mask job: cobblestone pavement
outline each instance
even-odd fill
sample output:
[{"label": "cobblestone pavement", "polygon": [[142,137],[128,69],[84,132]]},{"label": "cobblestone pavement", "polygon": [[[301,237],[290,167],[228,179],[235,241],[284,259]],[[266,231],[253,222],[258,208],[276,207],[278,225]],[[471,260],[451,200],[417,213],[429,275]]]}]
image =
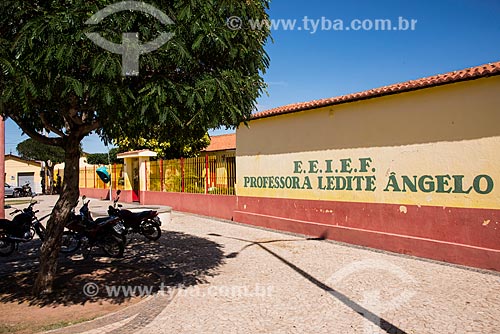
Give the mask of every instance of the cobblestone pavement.
[{"label": "cobblestone pavement", "polygon": [[174,214],[172,228],[186,233],[205,237],[223,245],[227,259],[218,273],[205,284],[179,291],[168,306],[141,333],[363,333],[500,333],[500,277],[436,263],[360,249],[323,241],[311,240],[183,214]]},{"label": "cobblestone pavement", "polygon": [[[211,272],[183,286],[166,289],[140,303],[114,314],[86,323],[50,332],[58,333],[318,333],[500,333],[500,274],[470,270],[450,265],[352,247],[335,243],[273,232],[182,213],[173,213],[171,224],[162,226],[168,231],[187,235],[219,245],[224,258]],[[210,261],[211,254],[206,254],[206,260]],[[172,265],[173,270],[182,270]]]}]

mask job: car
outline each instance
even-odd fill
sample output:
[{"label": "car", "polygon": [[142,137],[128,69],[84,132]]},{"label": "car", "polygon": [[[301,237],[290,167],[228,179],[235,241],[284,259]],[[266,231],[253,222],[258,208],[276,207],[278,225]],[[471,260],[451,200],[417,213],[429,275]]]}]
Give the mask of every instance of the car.
[{"label": "car", "polygon": [[5,197],[13,197],[14,195],[14,187],[10,186],[9,184],[5,183],[4,189],[4,193]]}]

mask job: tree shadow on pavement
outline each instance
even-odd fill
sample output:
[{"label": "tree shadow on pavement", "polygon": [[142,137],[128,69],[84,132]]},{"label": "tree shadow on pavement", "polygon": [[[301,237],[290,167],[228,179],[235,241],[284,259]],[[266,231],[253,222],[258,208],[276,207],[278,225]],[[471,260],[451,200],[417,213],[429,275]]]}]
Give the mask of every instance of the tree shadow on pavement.
[{"label": "tree shadow on pavement", "polygon": [[406,332],[392,323],[364,307],[344,294],[329,286],[315,277],[286,259],[270,249],[270,248],[265,245],[281,242],[290,242],[315,241],[325,240],[327,234],[323,234],[318,237],[316,237],[301,239],[297,238],[293,239],[282,239],[262,241],[255,241],[221,235],[214,233],[209,233],[210,236],[225,238],[241,241],[246,243],[246,245],[238,251],[229,254],[225,258],[235,258],[248,248],[255,246],[260,248],[293,270],[298,274],[320,289],[328,293],[333,297],[358,314],[378,327],[383,331],[389,334],[406,334]]},{"label": "tree shadow on pavement", "polygon": [[[218,267],[224,263],[224,257],[221,245],[212,241],[184,233],[163,231],[162,237],[156,241],[149,241],[141,235],[128,236],[129,241],[123,258],[115,259],[107,257],[100,248],[94,247],[86,259],[79,253],[60,257],[57,276],[54,282],[54,292],[44,297],[35,297],[30,293],[37,274],[40,241],[36,240],[20,245],[20,249],[9,257],[0,258],[0,302],[28,303],[39,306],[84,304],[88,302],[105,301],[119,305],[135,297],[146,297],[162,289],[179,285],[188,286],[205,282],[208,277],[216,275]],[[140,287],[134,291],[129,288]]]}]

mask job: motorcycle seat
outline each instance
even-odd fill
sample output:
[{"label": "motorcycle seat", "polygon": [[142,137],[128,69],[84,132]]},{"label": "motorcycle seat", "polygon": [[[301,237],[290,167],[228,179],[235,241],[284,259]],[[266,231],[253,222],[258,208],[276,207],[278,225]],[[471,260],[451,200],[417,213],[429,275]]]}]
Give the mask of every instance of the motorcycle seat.
[{"label": "motorcycle seat", "polygon": [[100,225],[105,223],[111,220],[112,219],[117,219],[113,217],[99,217],[94,220],[94,224],[96,225]]},{"label": "motorcycle seat", "polygon": [[156,211],[150,210],[139,212],[133,212],[126,210],[122,210],[122,214],[125,220],[126,219],[127,220],[140,221],[154,215],[152,214]]},{"label": "motorcycle seat", "polygon": [[12,222],[10,220],[6,219],[0,219],[0,227],[1,229],[5,229],[9,228]]},{"label": "motorcycle seat", "polygon": [[11,221],[7,219],[0,219],[0,230],[18,237],[22,237],[25,232],[29,230],[29,223],[22,221]]}]

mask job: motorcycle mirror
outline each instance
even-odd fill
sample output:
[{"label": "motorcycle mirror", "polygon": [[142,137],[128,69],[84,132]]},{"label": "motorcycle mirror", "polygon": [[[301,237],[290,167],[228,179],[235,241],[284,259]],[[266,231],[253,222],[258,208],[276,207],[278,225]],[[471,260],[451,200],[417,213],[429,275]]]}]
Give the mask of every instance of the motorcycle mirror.
[{"label": "motorcycle mirror", "polygon": [[117,190],[116,194],[119,195],[121,194],[121,190]]},{"label": "motorcycle mirror", "polygon": [[82,197],[82,201],[85,201],[86,197],[86,195],[83,195]]}]

